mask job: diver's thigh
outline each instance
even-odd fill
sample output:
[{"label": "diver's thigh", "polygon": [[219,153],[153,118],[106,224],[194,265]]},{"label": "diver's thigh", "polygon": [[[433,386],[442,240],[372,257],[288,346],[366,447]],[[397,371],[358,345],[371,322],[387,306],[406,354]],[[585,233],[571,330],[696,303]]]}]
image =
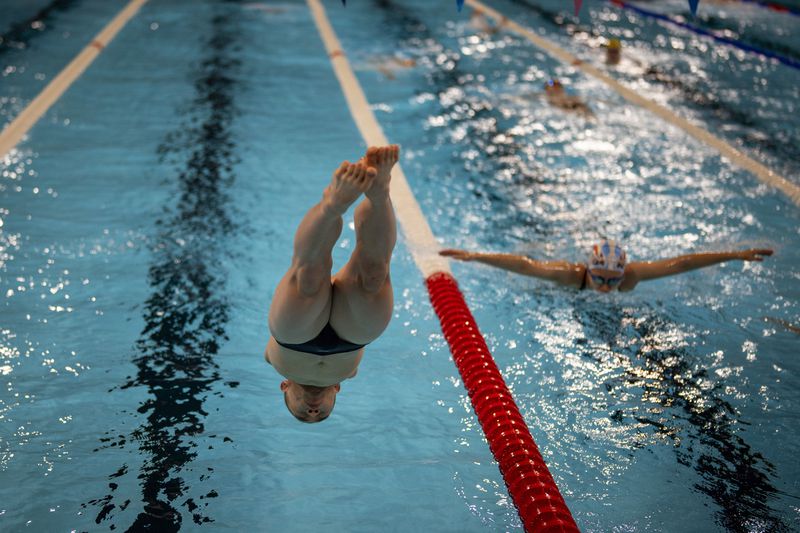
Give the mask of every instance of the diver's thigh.
[{"label": "diver's thigh", "polygon": [[329,321],[334,330],[344,339],[351,342],[364,344],[377,339],[387,326],[391,318],[393,310],[393,291],[389,275],[378,290],[372,291],[365,291],[361,286],[356,277],[347,272],[346,267],[334,276],[332,299]]},{"label": "diver's thigh", "polygon": [[332,288],[330,283],[322,283],[319,291],[313,294],[303,294],[298,289],[295,274],[291,269],[281,280],[276,288],[269,310],[269,326],[271,334],[280,342],[295,344],[305,342],[312,339],[320,332],[327,322],[331,312],[332,294]]}]

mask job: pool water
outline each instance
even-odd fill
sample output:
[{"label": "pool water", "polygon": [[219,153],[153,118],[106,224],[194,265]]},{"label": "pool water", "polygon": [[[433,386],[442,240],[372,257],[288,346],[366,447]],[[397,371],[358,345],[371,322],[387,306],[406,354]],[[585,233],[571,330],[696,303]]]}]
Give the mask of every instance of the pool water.
[{"label": "pool water", "polygon": [[[478,425],[402,234],[394,256],[395,315],[385,334],[369,347],[356,378],[343,383],[335,414],[322,424],[300,425],[284,408],[277,375],[263,360],[267,310],[276,283],[289,264],[294,228],[342,160],[357,158],[365,151],[305,2],[150,1],[2,163],[0,177],[0,530],[155,530],[307,531],[328,526],[339,531],[516,531],[522,526]],[[732,263],[647,283],[622,296],[577,293],[472,263],[453,263],[454,273],[562,493],[582,531],[788,531],[800,528],[798,449],[797,334],[784,326],[800,324],[800,234],[797,205],[755,177],[510,32],[481,33],[450,5],[413,1],[326,2],[328,14],[387,138],[402,145],[402,166],[441,245],[581,261],[588,246],[604,234],[623,240],[633,261],[739,247],[774,247],[776,254],[761,263]],[[590,62],[601,62],[601,37],[621,36],[624,59],[614,76],[729,142],[798,185],[798,72],[602,3],[587,4],[578,20],[554,1],[498,0],[490,5]],[[0,121],[8,123],[126,3],[77,0],[12,6],[1,45]],[[800,48],[786,16],[746,4],[703,2],[699,24],[723,20],[742,36],[788,53]],[[538,91],[554,75],[591,105],[594,119],[577,118],[547,106]],[[351,212],[333,258],[341,266],[354,248]],[[36,32],[8,29],[45,10]],[[657,8],[680,14],[684,3],[667,2]]]}]

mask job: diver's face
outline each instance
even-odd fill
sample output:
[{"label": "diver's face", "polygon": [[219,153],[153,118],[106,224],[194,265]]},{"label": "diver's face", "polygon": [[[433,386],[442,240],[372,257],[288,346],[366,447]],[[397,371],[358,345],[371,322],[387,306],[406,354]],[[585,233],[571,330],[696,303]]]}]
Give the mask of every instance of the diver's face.
[{"label": "diver's face", "polygon": [[335,403],[335,397],[341,388],[339,384],[323,387],[319,387],[299,384],[289,380],[285,380],[279,385],[284,394],[287,407],[295,417],[305,422],[319,422],[328,417],[332,411]]},{"label": "diver's face", "polygon": [[605,269],[593,269],[588,271],[589,286],[595,290],[606,293],[618,288],[624,278],[624,274],[617,271]]}]

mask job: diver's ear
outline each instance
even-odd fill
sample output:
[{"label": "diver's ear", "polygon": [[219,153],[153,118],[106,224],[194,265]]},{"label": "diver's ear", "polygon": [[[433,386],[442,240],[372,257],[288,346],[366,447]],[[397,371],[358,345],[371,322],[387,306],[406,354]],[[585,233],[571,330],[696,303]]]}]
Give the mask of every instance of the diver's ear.
[{"label": "diver's ear", "polygon": [[290,382],[289,380],[283,380],[280,385],[280,390],[283,392],[287,392],[285,391],[289,388]]}]

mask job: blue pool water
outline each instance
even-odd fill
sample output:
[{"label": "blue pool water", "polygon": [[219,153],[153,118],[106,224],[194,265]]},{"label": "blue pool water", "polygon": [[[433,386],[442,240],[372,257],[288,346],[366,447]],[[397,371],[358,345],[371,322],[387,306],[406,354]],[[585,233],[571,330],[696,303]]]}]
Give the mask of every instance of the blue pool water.
[{"label": "blue pool water", "polygon": [[[419,274],[401,235],[393,263],[396,314],[385,335],[368,349],[357,378],[343,383],[335,414],[322,424],[298,424],[284,409],[276,374],[263,362],[267,309],[276,282],[288,265],[293,229],[342,159],[358,158],[364,149],[305,3],[151,0],[37,125],[0,168],[0,527],[4,531],[188,530],[273,531],[516,531],[522,528],[449,355]],[[325,3],[332,22],[388,138],[402,145],[404,171],[441,245],[578,260],[601,234],[621,238],[633,260],[748,246],[771,246],[777,253],[763,263],[733,263],[640,285],[634,293],[607,296],[572,292],[474,264],[452,265],[476,319],[580,528],[585,531],[788,531],[800,529],[797,335],[780,323],[800,324],[798,206],[712,151],[508,32],[483,35],[450,5],[413,0]],[[602,37],[621,35],[626,59],[613,74],[799,184],[797,71],[749,54],[740,54],[604,3],[587,3],[579,20],[560,10],[561,1],[497,0],[491,6],[589,61],[600,61]],[[0,42],[0,119],[5,126],[124,5],[121,1],[78,0],[7,10],[1,31],[47,9],[43,25]],[[729,24],[742,37],[792,53],[800,44],[787,17],[745,4],[708,2],[698,24]],[[596,117],[586,121],[551,108],[536,94],[551,75],[588,101]],[[333,257],[340,266],[352,251],[354,234],[350,217]],[[415,68],[377,69],[393,58],[414,59]],[[678,1],[658,4],[663,13],[686,11]]]}]

